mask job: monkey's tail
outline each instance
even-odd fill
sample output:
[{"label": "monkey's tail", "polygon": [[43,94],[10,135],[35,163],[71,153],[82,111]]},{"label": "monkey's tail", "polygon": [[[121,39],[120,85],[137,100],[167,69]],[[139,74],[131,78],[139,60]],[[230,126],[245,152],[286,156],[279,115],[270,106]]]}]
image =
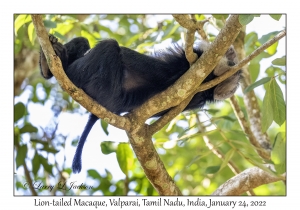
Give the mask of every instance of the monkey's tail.
[{"label": "monkey's tail", "polygon": [[92,114],[90,114],[88,121],[85,127],[78,143],[76,151],[74,156],[72,165],[73,173],[78,173],[81,171],[82,167],[82,163],[81,159],[83,147],[87,138],[88,135],[91,129],[95,123],[99,118],[96,116]]}]

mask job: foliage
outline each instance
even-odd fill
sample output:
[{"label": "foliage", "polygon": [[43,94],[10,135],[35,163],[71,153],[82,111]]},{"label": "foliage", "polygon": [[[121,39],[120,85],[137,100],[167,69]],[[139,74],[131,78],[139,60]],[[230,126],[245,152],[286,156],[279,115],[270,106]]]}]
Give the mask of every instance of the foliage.
[{"label": "foliage", "polygon": [[[204,110],[197,110],[180,114],[161,130],[153,136],[153,141],[156,148],[163,161],[168,172],[185,195],[209,195],[219,186],[234,175],[227,165],[229,161],[234,162],[240,172],[254,165],[260,165],[265,162],[257,154],[244,133],[229,103],[225,102],[207,105]],[[25,170],[29,170],[31,182],[40,182],[44,185],[56,185],[67,182],[73,176],[69,161],[73,155],[67,149],[77,144],[78,138],[74,137],[71,141],[69,136],[59,129],[60,125],[60,116],[66,112],[73,114],[85,114],[84,110],[57,85],[54,79],[46,81],[41,78],[37,67],[30,79],[24,81],[22,94],[15,96],[14,124],[15,165],[16,173],[15,185],[18,194],[33,194],[23,184],[29,181]],[[48,14],[44,16],[44,24],[47,29],[64,43],[76,36],[85,36],[93,48],[100,39],[109,38],[114,38],[123,46],[129,47],[143,53],[148,53],[156,44],[176,42],[180,40],[183,29],[171,16],[136,15],[55,15]],[[246,89],[244,93],[254,89],[259,90],[257,94],[262,112],[262,130],[268,133],[273,142],[272,160],[279,174],[284,173],[286,168],[285,150],[286,138],[285,132],[286,109],[284,97],[285,87],[285,57],[276,57],[278,42],[250,62],[249,71],[253,84]],[[107,141],[105,135],[100,137],[99,152],[107,155],[108,159],[114,155],[124,176],[116,178],[113,171],[100,172],[91,168],[87,172],[87,178],[83,181],[94,188],[81,190],[75,189],[67,190],[57,187],[53,190],[45,189],[36,186],[36,192],[40,195],[64,195],[85,194],[122,195],[126,194],[157,195],[157,193],[145,176],[127,141],[127,137],[122,135],[120,143],[117,138]],[[39,49],[30,15],[15,15],[15,55],[19,53],[22,48]],[[279,32],[273,31],[259,38],[256,32],[246,33],[245,42],[246,54],[249,54]],[[285,188],[283,183],[279,182],[259,187],[253,191],[259,195],[285,195]],[[36,124],[31,117],[37,110],[31,109],[35,106],[49,107],[50,122],[45,125]],[[240,22],[245,25],[253,21],[259,21],[259,15],[245,15],[240,17]],[[216,26],[222,26],[228,15],[214,15],[214,19],[209,24]],[[223,159],[218,158],[207,144],[207,138],[216,149],[225,154]],[[105,134],[111,136],[110,125],[101,120],[100,126]],[[272,57],[273,61],[265,70],[261,67],[261,60]],[[238,102],[244,115],[248,116],[241,96],[237,95]],[[279,19],[279,15],[270,15],[270,22]],[[210,41],[217,35],[208,31]],[[205,18],[205,15],[195,15],[198,20]],[[101,160],[96,160],[94,164],[101,164]]]}]

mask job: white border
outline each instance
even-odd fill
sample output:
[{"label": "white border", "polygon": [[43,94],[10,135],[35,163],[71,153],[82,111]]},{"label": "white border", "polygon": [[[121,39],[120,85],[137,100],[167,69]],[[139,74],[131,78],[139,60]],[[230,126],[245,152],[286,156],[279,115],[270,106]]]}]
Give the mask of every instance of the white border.
[{"label": "white border", "polygon": [[[287,13],[287,54],[288,58],[287,71],[288,71],[287,78],[288,84],[287,105],[288,133],[287,137],[288,165],[287,196],[277,197],[213,197],[213,199],[224,200],[267,200],[267,207],[261,209],[286,208],[297,209],[299,197],[297,185],[299,186],[296,176],[299,176],[299,138],[297,133],[299,124],[298,113],[299,101],[296,97],[299,95],[298,86],[300,78],[299,71],[299,65],[295,64],[299,59],[299,55],[298,51],[299,41],[295,39],[299,36],[299,11],[298,6],[291,1],[282,2],[273,0],[231,1],[184,1],[186,0],[160,1],[155,0],[149,1],[134,0],[130,1],[84,1],[84,5],[78,1],[61,1],[54,0],[50,1],[20,0],[15,1],[1,2],[1,37],[2,45],[0,54],[1,60],[1,64],[2,80],[0,84],[1,95],[0,126],[1,133],[0,137],[3,145],[0,159],[1,167],[0,191],[1,199],[1,208],[6,209],[32,207],[34,206],[34,197],[13,197],[13,190],[13,125],[13,36],[13,13],[20,13],[115,13],[160,13],[164,14],[171,13],[255,13]],[[97,200],[97,197],[84,197],[83,200]],[[131,197],[122,197],[122,200],[131,200],[137,198]],[[43,197],[42,200],[51,200],[51,197]],[[56,209],[69,208],[70,207],[57,207]],[[107,209],[121,209],[118,207],[112,208]],[[154,207],[160,209],[166,207]],[[209,199],[206,196],[202,199]],[[72,209],[79,208],[73,206]]]}]

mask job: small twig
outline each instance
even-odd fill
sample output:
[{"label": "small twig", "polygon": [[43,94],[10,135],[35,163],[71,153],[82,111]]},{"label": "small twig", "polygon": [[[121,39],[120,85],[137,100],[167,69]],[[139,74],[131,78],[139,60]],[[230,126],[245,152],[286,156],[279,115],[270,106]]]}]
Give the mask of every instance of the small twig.
[{"label": "small twig", "polygon": [[206,34],[203,28],[205,23],[206,23],[210,20],[208,18],[207,20],[199,21],[196,23],[196,29],[198,33],[202,38],[204,40],[208,42],[208,39]]},{"label": "small twig", "polygon": [[194,94],[191,94],[190,96],[183,101],[178,105],[177,106],[170,109],[167,114],[165,114],[156,121],[153,124],[149,125],[149,133],[153,135],[155,133],[161,129],[175,117],[184,110],[184,108],[188,105],[192,98],[193,98]]},{"label": "small twig", "polygon": [[254,136],[246,119],[241,109],[240,108],[236,99],[233,95],[231,98],[230,96],[230,102],[236,116],[240,124],[247,136],[252,145],[258,150],[256,150],[261,157],[265,159],[270,159],[270,151],[266,150],[263,148],[261,146]]},{"label": "small twig", "polygon": [[25,162],[25,159],[23,165],[26,179],[28,183],[29,188],[33,196],[37,196],[37,192],[35,190],[33,186],[33,182],[31,178],[30,173]]},{"label": "small twig", "polygon": [[[202,135],[203,139],[206,145],[209,149],[210,150],[219,158],[224,161],[225,160],[225,156],[218,148],[213,145],[207,135]],[[240,172],[240,171],[233,161],[229,160],[227,164],[227,165],[235,175],[239,174]],[[196,117],[196,119],[198,124],[199,130],[202,133],[204,133],[206,130],[204,126],[202,124],[199,118],[200,118],[198,114]],[[254,190],[249,190],[249,192],[246,192],[250,195],[254,195],[256,194],[252,191]]]},{"label": "small twig", "polygon": [[173,15],[173,16],[179,24],[183,27],[187,29],[186,35],[185,38],[185,54],[187,59],[191,66],[194,63],[198,58],[197,54],[193,52],[193,48],[195,35],[196,27],[195,26],[196,21],[195,19],[191,19],[188,15]]},{"label": "small twig", "polygon": [[[224,154],[213,145],[210,141],[207,135],[203,135],[203,139],[206,145],[209,149],[210,150],[219,158],[223,160],[225,159],[225,158]],[[231,169],[233,173],[237,175],[240,172],[237,166],[230,160],[229,159],[228,164],[229,168]],[[199,118],[200,118],[198,114],[197,114],[196,118],[200,133],[205,133],[206,129],[205,128],[202,124]]]},{"label": "small twig", "polygon": [[187,29],[196,30],[195,26],[195,22],[189,17],[189,15],[174,14],[173,16],[178,23],[183,27]]},{"label": "small twig", "polygon": [[195,36],[195,30],[188,29],[185,37],[185,54],[187,59],[191,66],[198,58],[198,56],[195,52],[194,54],[193,48]]},{"label": "small twig", "polygon": [[193,49],[195,34],[196,30],[204,40],[207,40],[207,37],[203,29],[204,24],[209,21],[207,20],[201,21],[197,21],[195,17],[195,15],[191,15],[191,19],[188,15],[173,15],[173,16],[178,23],[183,27],[187,29],[186,35],[185,38],[185,53],[186,57],[190,64],[191,66],[198,58],[198,57],[196,53],[194,53]]},{"label": "small twig", "polygon": [[[22,163],[24,170],[27,183],[32,195],[35,196],[37,196],[37,193],[34,187],[33,186],[33,182],[29,171],[26,163],[26,162],[25,158],[23,161],[23,165]],[[18,142],[17,143],[16,141],[15,146],[17,152],[20,146]]]}]

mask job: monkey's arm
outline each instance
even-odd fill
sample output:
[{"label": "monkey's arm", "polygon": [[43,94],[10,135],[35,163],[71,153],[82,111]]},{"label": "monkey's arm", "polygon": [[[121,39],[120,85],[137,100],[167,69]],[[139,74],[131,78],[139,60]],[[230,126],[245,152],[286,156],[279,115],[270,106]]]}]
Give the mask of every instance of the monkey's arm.
[{"label": "monkey's arm", "polygon": [[[86,52],[90,49],[89,43],[88,43],[87,39],[81,37],[73,39],[71,41],[64,45],[58,42],[58,40],[54,35],[50,34],[49,39],[56,54],[60,59],[62,63],[64,71],[68,70],[68,66],[81,57],[83,57]],[[50,70],[48,66],[46,58],[41,48],[40,53],[40,70],[43,77],[47,79],[50,79],[53,75]]]},{"label": "monkey's arm", "polygon": [[[64,69],[67,69],[68,65],[68,56],[67,49],[60,43],[58,41],[56,37],[52,35],[49,35],[49,39],[56,54],[61,60],[62,64]],[[49,79],[53,76],[48,66],[46,58],[41,48],[40,53],[40,59],[39,64],[40,62],[40,68],[41,74],[44,78]]]}]

